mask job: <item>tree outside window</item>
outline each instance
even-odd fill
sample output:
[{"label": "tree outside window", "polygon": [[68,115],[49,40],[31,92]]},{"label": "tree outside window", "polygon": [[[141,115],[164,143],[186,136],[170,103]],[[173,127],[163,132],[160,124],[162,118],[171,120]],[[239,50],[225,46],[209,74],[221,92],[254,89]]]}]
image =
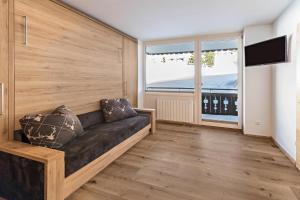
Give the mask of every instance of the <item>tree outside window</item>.
[{"label": "tree outside window", "polygon": [[[212,67],[214,66],[215,56],[215,52],[211,51],[209,52],[202,52],[202,57],[200,61],[200,62],[203,68],[204,67]],[[194,52],[190,57],[188,63],[190,65],[194,65],[195,57]]]}]

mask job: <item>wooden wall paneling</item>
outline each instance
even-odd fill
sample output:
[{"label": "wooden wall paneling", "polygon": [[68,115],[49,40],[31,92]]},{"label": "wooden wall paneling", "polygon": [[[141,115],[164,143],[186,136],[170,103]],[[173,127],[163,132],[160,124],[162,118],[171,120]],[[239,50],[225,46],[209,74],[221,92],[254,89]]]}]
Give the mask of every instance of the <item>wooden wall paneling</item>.
[{"label": "wooden wall paneling", "polygon": [[[122,72],[123,58],[122,60],[123,37],[115,32],[61,6],[50,1],[22,0],[15,0],[15,129],[19,128],[18,120],[24,115],[28,113],[43,113],[51,110],[60,105],[65,104],[69,106],[78,114],[99,109],[99,100],[102,98],[111,98],[123,96],[122,85]],[[28,45],[24,46],[24,20],[23,16],[28,16]]]},{"label": "wooden wall paneling", "polygon": [[132,41],[137,42],[137,39],[119,30],[114,27],[113,27],[106,23],[88,14],[76,8],[71,6],[60,0],[49,0],[60,5],[70,10],[71,11],[76,13],[94,22],[99,24],[100,25],[105,27],[123,36]]},{"label": "wooden wall paneling", "polygon": [[8,106],[8,122],[9,140],[13,140],[14,138],[14,134],[13,134],[15,127],[15,27],[15,19],[14,4],[14,0],[10,0],[12,1],[9,1],[9,33],[8,31],[9,37],[9,46],[8,50],[9,54],[8,61],[9,66],[8,75],[8,82],[9,80],[8,87],[8,101],[9,99]]},{"label": "wooden wall paneling", "polygon": [[1,0],[0,3],[0,81],[3,85],[3,92],[1,88],[0,101],[1,110],[0,117],[0,143],[8,140],[8,63],[8,46],[9,48],[8,42],[9,34],[8,36],[9,30],[9,4],[8,0]]},{"label": "wooden wall paneling", "polygon": [[124,37],[123,40],[123,69],[124,75],[123,73],[124,85],[124,92],[123,92],[125,97],[128,98],[132,105],[135,107],[137,106],[138,92],[138,51],[137,42],[135,42],[129,39]]}]

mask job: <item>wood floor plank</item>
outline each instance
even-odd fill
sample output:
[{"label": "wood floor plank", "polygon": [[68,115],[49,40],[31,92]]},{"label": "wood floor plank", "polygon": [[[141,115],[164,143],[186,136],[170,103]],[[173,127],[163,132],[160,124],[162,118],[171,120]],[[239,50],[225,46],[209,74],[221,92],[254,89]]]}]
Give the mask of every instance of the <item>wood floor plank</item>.
[{"label": "wood floor plank", "polygon": [[271,139],[245,136],[237,131],[213,128],[166,124],[158,124],[158,130],[156,134],[150,135],[135,146],[68,198],[68,200],[77,200],[81,199],[90,200],[159,200],[248,200],[267,200],[271,199],[282,200],[295,200],[300,199],[300,173],[276,146]]}]

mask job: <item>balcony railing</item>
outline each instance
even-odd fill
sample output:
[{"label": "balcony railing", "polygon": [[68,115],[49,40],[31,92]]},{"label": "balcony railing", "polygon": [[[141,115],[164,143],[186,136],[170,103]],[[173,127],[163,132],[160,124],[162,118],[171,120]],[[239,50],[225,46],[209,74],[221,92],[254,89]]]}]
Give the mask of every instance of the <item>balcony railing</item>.
[{"label": "balcony railing", "polygon": [[[238,97],[237,93],[237,89],[219,89],[211,88],[202,88],[202,114],[221,115],[227,115],[238,116],[238,105],[237,101]],[[148,87],[147,86],[146,91],[151,92],[151,91],[170,92],[189,92],[193,93],[194,92],[194,88],[186,88],[164,87]]]},{"label": "balcony railing", "polygon": [[223,115],[229,115],[238,116],[238,105],[237,101],[238,97],[236,89],[219,89],[207,88],[203,88],[202,91],[202,114]]}]

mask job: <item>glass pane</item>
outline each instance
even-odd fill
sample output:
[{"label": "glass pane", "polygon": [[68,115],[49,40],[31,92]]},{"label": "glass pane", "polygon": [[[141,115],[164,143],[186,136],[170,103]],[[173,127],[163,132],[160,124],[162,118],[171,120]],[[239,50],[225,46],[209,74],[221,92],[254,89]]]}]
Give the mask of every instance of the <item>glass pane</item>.
[{"label": "glass pane", "polygon": [[224,40],[222,41],[206,41],[202,42],[201,46],[202,48],[201,59],[200,59],[202,67],[201,68],[202,75],[201,79],[202,83],[202,119],[211,121],[238,122],[237,98],[238,92],[238,52],[239,40]]},{"label": "glass pane", "polygon": [[195,47],[194,42],[188,42],[186,43],[167,44],[161,45],[150,45],[146,47],[146,91],[159,91],[194,92],[194,49]]}]

